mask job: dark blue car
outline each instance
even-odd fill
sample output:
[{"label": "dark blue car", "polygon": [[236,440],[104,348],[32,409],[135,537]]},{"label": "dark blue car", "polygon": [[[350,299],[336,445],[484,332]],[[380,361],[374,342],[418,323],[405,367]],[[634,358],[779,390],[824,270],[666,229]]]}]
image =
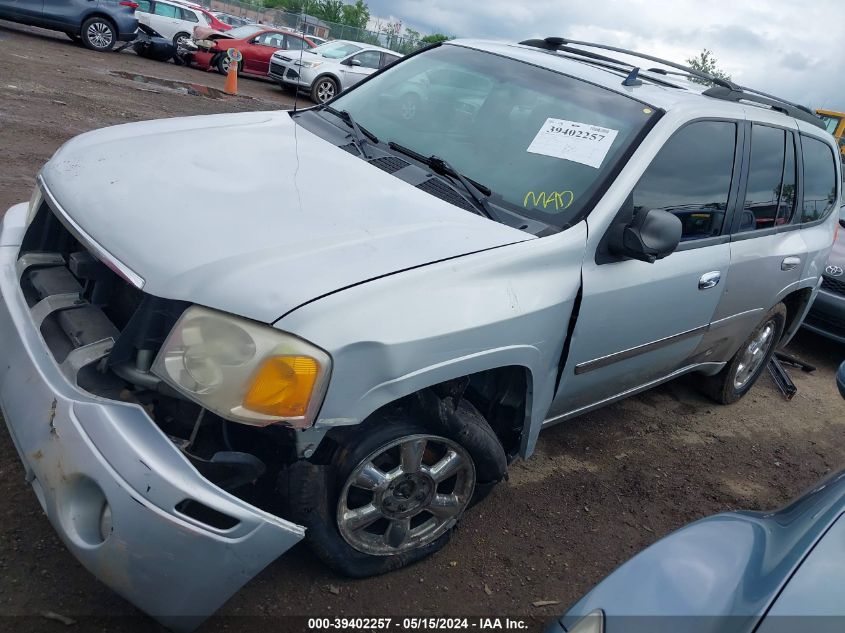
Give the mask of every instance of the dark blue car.
[{"label": "dark blue car", "polygon": [[135,10],[139,5],[131,0],[0,0],[0,18],[20,23],[64,32],[74,40],[80,40],[88,48],[99,51],[111,51],[118,41],[131,41],[135,39],[138,26]]},{"label": "dark blue car", "polygon": [[[553,623],[546,633],[841,633],[845,626],[845,470],[827,478],[793,503],[773,513],[733,512],[708,517],[668,535],[619,567],[573,606],[558,622]],[[837,386],[845,399],[845,362],[837,374]]]}]

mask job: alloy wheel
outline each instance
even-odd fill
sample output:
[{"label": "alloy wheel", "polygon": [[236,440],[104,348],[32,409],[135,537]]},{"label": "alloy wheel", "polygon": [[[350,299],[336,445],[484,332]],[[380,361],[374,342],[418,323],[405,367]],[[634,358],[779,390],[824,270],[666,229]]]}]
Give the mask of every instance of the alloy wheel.
[{"label": "alloy wheel", "polygon": [[317,91],[317,95],[320,102],[323,103],[327,102],[335,96],[335,88],[334,83],[328,80],[323,80],[318,84]]},{"label": "alloy wheel", "polygon": [[468,452],[458,444],[448,439],[432,435],[410,435],[398,439],[379,448],[357,464],[349,476],[340,494],[337,511],[337,520],[339,531],[348,544],[362,553],[379,556],[393,555],[430,544],[456,524],[472,497],[475,485],[475,466]]},{"label": "alloy wheel", "polygon": [[89,25],[86,32],[87,38],[93,47],[100,49],[109,48],[112,44],[114,39],[114,35],[110,26],[104,22],[96,21]]},{"label": "alloy wheel", "polygon": [[773,335],[776,329],[774,320],[769,320],[760,328],[744,351],[736,370],[734,381],[734,388],[738,391],[745,387],[761,366],[774,342]]}]

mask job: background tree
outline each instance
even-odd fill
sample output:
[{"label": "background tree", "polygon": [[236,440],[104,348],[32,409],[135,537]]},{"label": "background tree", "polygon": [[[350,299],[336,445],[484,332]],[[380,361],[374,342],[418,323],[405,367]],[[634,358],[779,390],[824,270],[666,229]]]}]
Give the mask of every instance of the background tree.
[{"label": "background tree", "polygon": [[327,22],[338,23],[342,23],[343,14],[342,10],[345,4],[342,0],[318,0],[314,11],[315,17]]},{"label": "background tree", "polygon": [[434,33],[420,38],[420,43],[424,45],[437,43],[449,40],[454,38],[454,36],[448,36],[444,34],[438,33]]},{"label": "background tree", "polygon": [[[705,48],[698,56],[686,60],[688,65],[695,69],[709,74],[715,77],[728,81],[732,78],[728,74],[718,68],[716,59],[711,51]],[[689,79],[696,83],[708,85],[708,81],[696,78]]]},{"label": "background tree", "polygon": [[341,11],[342,11],[341,23],[350,26],[361,29],[365,29],[370,19],[370,12],[367,4],[362,0],[356,0],[355,4],[343,4]]}]

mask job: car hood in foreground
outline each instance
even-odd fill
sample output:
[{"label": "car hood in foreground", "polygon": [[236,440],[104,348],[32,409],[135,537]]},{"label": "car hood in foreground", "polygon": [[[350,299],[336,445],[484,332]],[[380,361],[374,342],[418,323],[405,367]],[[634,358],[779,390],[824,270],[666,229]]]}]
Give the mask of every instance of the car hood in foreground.
[{"label": "car hood in foreground", "polygon": [[364,281],[414,267],[533,238],[525,233],[458,208],[409,185],[296,125],[285,111],[178,118],[122,125],[84,134],[64,144],[41,172],[46,186],[67,214],[109,253],[145,280],[144,291],[157,296],[194,302],[269,323],[306,302]]},{"label": "car hood in foreground", "polygon": [[572,607],[560,621],[568,630],[581,617],[597,609],[606,612],[606,633],[677,633],[747,633],[753,630],[796,570],[845,508],[845,475],[843,471],[823,481],[790,505],[774,513],[735,512],[716,515],[686,526],[662,539],[619,567]]}]

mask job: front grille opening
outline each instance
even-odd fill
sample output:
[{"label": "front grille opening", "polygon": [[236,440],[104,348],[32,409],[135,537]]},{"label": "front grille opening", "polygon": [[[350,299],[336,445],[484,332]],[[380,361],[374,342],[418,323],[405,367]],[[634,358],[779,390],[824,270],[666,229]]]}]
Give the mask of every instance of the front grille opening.
[{"label": "front grille opening", "polygon": [[841,319],[822,312],[817,309],[810,312],[805,319],[805,323],[823,330],[837,336],[845,337],[845,324]]},{"label": "front grille opening", "polygon": [[845,280],[839,280],[823,274],[821,288],[840,295],[845,295]]}]

